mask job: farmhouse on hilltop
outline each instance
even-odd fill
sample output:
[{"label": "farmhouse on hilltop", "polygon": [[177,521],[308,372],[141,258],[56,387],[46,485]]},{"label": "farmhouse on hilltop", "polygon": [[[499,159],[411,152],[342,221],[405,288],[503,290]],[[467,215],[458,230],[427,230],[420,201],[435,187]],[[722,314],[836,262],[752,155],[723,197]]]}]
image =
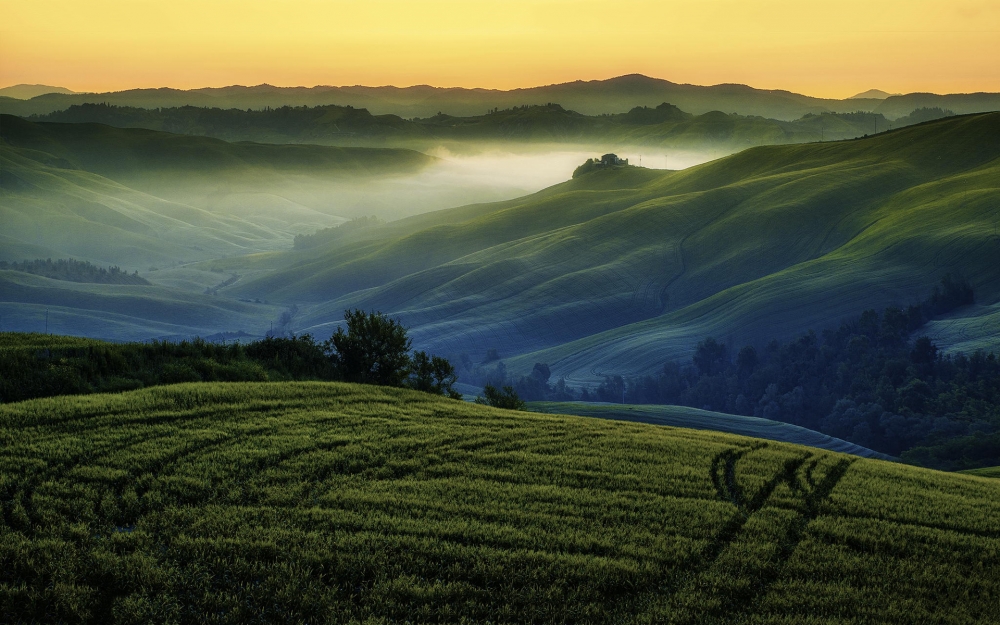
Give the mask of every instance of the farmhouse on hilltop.
[{"label": "farmhouse on hilltop", "polygon": [[605,167],[610,166],[617,166],[628,165],[628,160],[619,158],[616,154],[610,153],[602,156],[600,161],[600,165]]}]

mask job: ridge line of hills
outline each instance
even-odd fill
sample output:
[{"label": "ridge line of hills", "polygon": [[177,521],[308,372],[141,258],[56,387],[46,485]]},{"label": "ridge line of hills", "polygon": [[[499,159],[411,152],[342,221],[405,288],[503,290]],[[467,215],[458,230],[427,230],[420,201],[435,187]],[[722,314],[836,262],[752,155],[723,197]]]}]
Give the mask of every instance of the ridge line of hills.
[{"label": "ridge line of hills", "polygon": [[428,117],[440,112],[464,116],[481,114],[488,109],[555,102],[585,114],[624,112],[636,106],[654,106],[666,100],[696,115],[716,110],[787,120],[796,119],[807,113],[850,112],[862,108],[883,114],[890,119],[903,116],[918,108],[933,107],[948,108],[960,114],[1000,109],[1000,93],[942,94],[917,93],[885,98],[836,100],[811,97],[783,90],[766,90],[735,84],[704,86],[684,84],[633,74],[604,80],[581,81],[503,91],[499,90],[431,87],[423,85],[407,87],[327,86],[310,87],[238,86],[181,90],[168,88],[140,89],[94,94],[44,94],[26,101],[0,96],[0,112],[25,116],[62,110],[73,104],[104,102],[120,105],[153,108],[189,105],[245,108],[331,104],[346,105],[369,109],[375,114],[391,113],[406,117]]},{"label": "ridge line of hills", "polygon": [[478,142],[509,142],[651,146],[696,150],[733,151],[754,145],[803,142],[852,138],[955,114],[949,110],[923,108],[891,121],[881,114],[865,112],[808,114],[792,122],[712,111],[695,116],[665,102],[654,107],[635,107],[621,114],[583,115],[554,103],[491,110],[483,115],[459,117],[440,113],[428,118],[403,119],[397,115],[373,115],[367,110],[347,106],[285,107],[256,110],[186,107],[149,109],[101,104],[73,105],[65,110],[28,118],[34,122],[101,123],[122,128],[142,128],[239,141],[418,147],[424,149],[442,144]]}]

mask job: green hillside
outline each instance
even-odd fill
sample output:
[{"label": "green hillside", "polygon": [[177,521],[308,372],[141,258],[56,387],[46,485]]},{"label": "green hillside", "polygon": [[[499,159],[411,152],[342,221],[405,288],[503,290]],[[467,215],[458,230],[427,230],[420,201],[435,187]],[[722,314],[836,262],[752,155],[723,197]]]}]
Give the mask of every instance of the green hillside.
[{"label": "green hillside", "polygon": [[536,412],[576,415],[599,418],[701,430],[709,430],[813,447],[870,458],[893,459],[867,448],[799,426],[761,418],[715,412],[682,406],[662,405],[639,405],[581,402],[529,402],[529,409]]},{"label": "green hillside", "polygon": [[[1000,174],[999,113],[951,118],[852,141],[757,148],[683,171],[667,172],[628,168],[598,171],[517,200],[443,211],[396,222],[354,241],[349,236],[331,247],[292,254],[294,266],[237,285],[230,291],[241,296],[312,303],[295,329],[328,333],[349,305],[398,313],[411,328],[416,342],[440,354],[469,354],[477,361],[493,348],[517,371],[526,373],[536,361],[549,364],[554,376],[585,385],[601,381],[603,374],[642,374],[657,370],[668,360],[687,358],[696,342],[710,335],[738,345],[790,338],[812,329],[820,330],[867,309],[920,301],[946,272],[969,279],[980,304],[991,305],[1000,298],[1000,281],[994,267],[1000,257],[996,228]],[[999,333],[990,321],[968,327],[981,346],[995,345]]]},{"label": "green hillside", "polygon": [[56,280],[21,272],[0,270],[0,318],[3,330],[44,331],[47,318],[49,332],[102,338],[113,337],[117,340],[141,341],[156,337],[176,337],[207,336],[222,331],[246,331],[258,336],[267,331],[269,322],[278,319],[283,307],[260,303],[242,302],[176,288],[154,285],[87,284]]},{"label": "green hillside", "polygon": [[5,237],[21,247],[35,246],[64,256],[145,269],[151,265],[217,258],[290,246],[293,236],[341,223],[329,198],[334,192],[376,177],[415,173],[436,159],[406,150],[229,143],[214,139],[91,124],[38,124],[4,115],[0,119],[0,188]]},{"label": "green hillside", "polygon": [[1000,613],[998,481],[986,478],[942,473],[739,436],[577,417],[507,412],[412,392],[339,383],[179,385],[112,395],[54,398],[0,406],[0,480],[5,492],[0,528],[0,618],[6,622],[149,623],[166,622],[275,623],[449,622],[880,623],[991,623]]}]

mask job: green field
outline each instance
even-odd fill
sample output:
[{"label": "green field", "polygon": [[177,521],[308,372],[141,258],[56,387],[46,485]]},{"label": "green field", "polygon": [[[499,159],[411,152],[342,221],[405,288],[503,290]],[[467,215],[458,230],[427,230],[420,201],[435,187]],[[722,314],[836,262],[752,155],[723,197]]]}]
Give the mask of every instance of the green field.
[{"label": "green field", "polygon": [[982,477],[948,474],[734,435],[567,416],[506,412],[409,391],[328,383],[178,385],[110,395],[53,398],[0,406],[0,486],[4,493],[0,532],[0,621],[9,622],[165,623],[606,622],[723,623],[990,623],[1000,614],[1000,482]]},{"label": "green field", "polygon": [[663,405],[632,405],[591,402],[528,402],[529,410],[536,412],[574,415],[701,430],[710,430],[807,446],[870,458],[891,459],[891,457],[861,446],[802,427],[768,419],[716,412],[683,406]]}]

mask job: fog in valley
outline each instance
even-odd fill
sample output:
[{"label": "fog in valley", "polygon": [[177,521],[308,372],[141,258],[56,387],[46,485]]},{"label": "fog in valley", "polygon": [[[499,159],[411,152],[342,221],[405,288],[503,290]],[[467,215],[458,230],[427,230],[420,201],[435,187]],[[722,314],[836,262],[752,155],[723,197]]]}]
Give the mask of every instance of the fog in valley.
[{"label": "fog in valley", "polygon": [[[377,216],[387,222],[431,211],[477,203],[507,200],[530,194],[571,179],[574,169],[587,160],[612,151],[632,164],[651,169],[677,170],[700,164],[724,155],[714,152],[686,150],[657,150],[634,148],[615,150],[606,147],[589,150],[578,146],[556,146],[540,147],[536,145],[511,146],[507,145],[478,150],[438,147],[426,152],[437,159],[418,173],[374,178],[353,182],[336,179],[311,187],[309,204],[315,209],[344,220],[360,216]],[[274,199],[274,209],[280,211],[284,203],[304,196],[302,187],[279,190],[266,194]],[[252,202],[262,205],[259,199]]]}]

